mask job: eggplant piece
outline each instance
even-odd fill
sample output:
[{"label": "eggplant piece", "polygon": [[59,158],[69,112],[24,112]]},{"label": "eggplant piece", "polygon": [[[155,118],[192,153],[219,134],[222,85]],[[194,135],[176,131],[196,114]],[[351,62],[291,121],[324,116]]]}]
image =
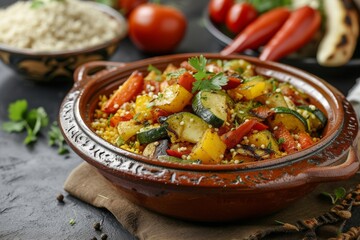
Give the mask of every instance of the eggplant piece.
[{"label": "eggplant piece", "polygon": [[150,158],[158,158],[159,156],[166,155],[166,150],[169,149],[169,140],[167,139],[163,139],[158,141],[150,143],[146,146],[143,152],[143,155]]}]

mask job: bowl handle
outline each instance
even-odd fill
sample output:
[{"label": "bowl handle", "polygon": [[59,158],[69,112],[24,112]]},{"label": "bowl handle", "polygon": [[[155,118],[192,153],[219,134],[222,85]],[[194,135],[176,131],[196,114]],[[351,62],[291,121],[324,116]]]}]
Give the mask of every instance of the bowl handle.
[{"label": "bowl handle", "polygon": [[306,176],[306,181],[311,182],[317,182],[336,181],[340,179],[344,180],[350,177],[358,171],[359,167],[359,162],[357,159],[357,155],[355,150],[353,146],[350,146],[346,160],[342,163],[338,165],[334,166],[317,167],[311,168],[303,172],[305,178]]},{"label": "bowl handle", "polygon": [[94,62],[89,62],[84,64],[77,68],[75,72],[74,73],[74,81],[76,85],[77,86],[81,86],[82,84],[87,82],[92,79],[97,79],[102,76],[108,73],[116,70],[125,66],[126,64],[127,63],[119,62],[97,61],[92,61]]}]

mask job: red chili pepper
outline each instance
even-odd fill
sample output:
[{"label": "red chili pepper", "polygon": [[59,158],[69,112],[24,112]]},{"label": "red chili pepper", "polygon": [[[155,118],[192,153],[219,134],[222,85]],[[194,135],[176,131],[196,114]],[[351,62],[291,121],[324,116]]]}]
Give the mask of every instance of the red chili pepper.
[{"label": "red chili pepper", "polygon": [[103,108],[102,110],[107,113],[115,113],[122,104],[131,100],[143,90],[144,78],[142,74],[138,71],[134,71],[130,76],[119,88],[111,97],[106,103]]},{"label": "red chili pepper", "polygon": [[308,6],[305,6],[298,9],[293,12],[285,23],[272,39],[268,42],[264,49],[259,58],[262,60],[268,60],[275,61],[297,50],[309,42],[314,35],[320,27],[321,23],[321,18],[320,13],[316,10]]},{"label": "red chili pepper", "polygon": [[250,120],[246,121],[239,126],[237,128],[222,135],[221,134],[221,139],[227,146],[227,148],[232,148],[238,144],[244,136],[248,134],[252,129],[257,130],[263,130],[267,128],[267,126],[259,122],[255,119],[248,119]]},{"label": "red chili pepper", "polygon": [[268,42],[276,33],[290,16],[290,11],[286,8],[280,7],[272,10],[260,16],[246,27],[243,31],[238,34],[232,43],[231,43],[224,49],[219,53],[222,55],[229,55],[236,52],[242,52],[247,49],[255,49]]}]

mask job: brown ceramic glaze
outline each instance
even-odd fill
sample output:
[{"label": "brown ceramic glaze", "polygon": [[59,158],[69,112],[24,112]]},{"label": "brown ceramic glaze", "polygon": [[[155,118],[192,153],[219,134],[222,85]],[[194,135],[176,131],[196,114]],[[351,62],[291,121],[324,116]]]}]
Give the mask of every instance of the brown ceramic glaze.
[{"label": "brown ceramic glaze", "polygon": [[[151,64],[160,69],[164,69],[169,63],[177,64],[199,54],[193,53],[151,58],[131,63],[93,62],[78,68],[75,74],[75,84],[64,100],[60,110],[60,126],[69,145],[86,161],[94,166],[126,196],[130,201],[159,213],[178,218],[196,221],[227,221],[261,216],[281,209],[310,192],[321,182],[336,181],[351,177],[359,168],[357,148],[358,140],[358,120],[351,105],[342,94],[321,79],[297,69],[277,63],[264,62],[248,57],[241,57],[256,65],[256,73],[277,78],[282,81],[287,81],[306,92],[314,99],[314,103],[326,113],[328,121],[323,138],[315,145],[300,152],[277,159],[231,165],[189,165],[160,161],[135,154],[119,148],[98,137],[90,127],[93,112],[100,94],[109,94],[135,70],[146,72],[147,66]],[[209,59],[232,59],[240,57],[239,55],[225,57],[215,54],[202,54]],[[103,70],[93,75],[88,74],[100,66]]]},{"label": "brown ceramic glaze", "polygon": [[106,60],[110,58],[117,48],[119,43],[127,34],[127,24],[125,18],[120,13],[113,9],[102,4],[92,2],[88,2],[100,11],[104,12],[118,22],[120,33],[116,38],[101,44],[91,47],[72,51],[42,52],[36,52],[26,49],[19,49],[0,44],[0,60],[14,70],[29,79],[42,82],[51,80],[57,78],[68,79],[72,79],[74,71],[76,68],[85,63],[92,61]]}]

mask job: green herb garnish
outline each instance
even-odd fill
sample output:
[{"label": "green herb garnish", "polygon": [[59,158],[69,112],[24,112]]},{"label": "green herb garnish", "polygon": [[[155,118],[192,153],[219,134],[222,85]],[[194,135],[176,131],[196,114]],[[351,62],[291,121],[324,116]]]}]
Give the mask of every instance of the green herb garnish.
[{"label": "green herb garnish", "polygon": [[336,202],[344,197],[345,197],[346,193],[346,189],[342,187],[340,187],[336,188],[333,192],[334,193],[322,192],[321,194],[330,198],[332,203],[332,204],[336,204]]},{"label": "green herb garnish", "polygon": [[169,73],[167,73],[166,78],[166,80],[170,80],[175,78],[176,79],[180,77],[180,76],[186,72],[187,71],[183,68],[181,68],[177,70]]},{"label": "green herb garnish", "polygon": [[4,131],[11,133],[14,132],[21,132],[25,130],[27,131],[27,135],[24,140],[24,144],[28,145],[29,144],[37,141],[37,136],[41,128],[47,126],[49,121],[47,114],[44,109],[45,108],[40,107],[33,109],[28,110],[28,105],[27,101],[23,99],[24,100],[18,100],[14,102],[9,104],[8,111],[8,117],[10,121],[3,123],[2,127]]},{"label": "green herb garnish", "polygon": [[208,89],[209,90],[220,90],[222,86],[226,85],[228,81],[228,78],[222,73],[218,73],[214,75],[214,73],[210,73],[206,71],[206,67],[207,59],[202,55],[199,57],[194,57],[190,58],[188,62],[191,66],[197,70],[197,71],[194,75],[194,76],[196,80],[193,84],[192,93],[196,92],[197,91]]},{"label": "green herb garnish", "polygon": [[151,71],[155,73],[156,77],[155,78],[156,81],[161,81],[162,79],[161,80],[162,73],[159,69],[154,66],[150,64],[147,69],[150,73]]},{"label": "green herb garnish", "polygon": [[54,145],[58,146],[58,154],[60,154],[60,155],[68,153],[69,151],[65,146],[65,141],[63,136],[58,126],[57,122],[53,122],[53,123],[50,128],[50,131],[48,132],[49,140],[49,144],[50,146],[54,146]]}]

